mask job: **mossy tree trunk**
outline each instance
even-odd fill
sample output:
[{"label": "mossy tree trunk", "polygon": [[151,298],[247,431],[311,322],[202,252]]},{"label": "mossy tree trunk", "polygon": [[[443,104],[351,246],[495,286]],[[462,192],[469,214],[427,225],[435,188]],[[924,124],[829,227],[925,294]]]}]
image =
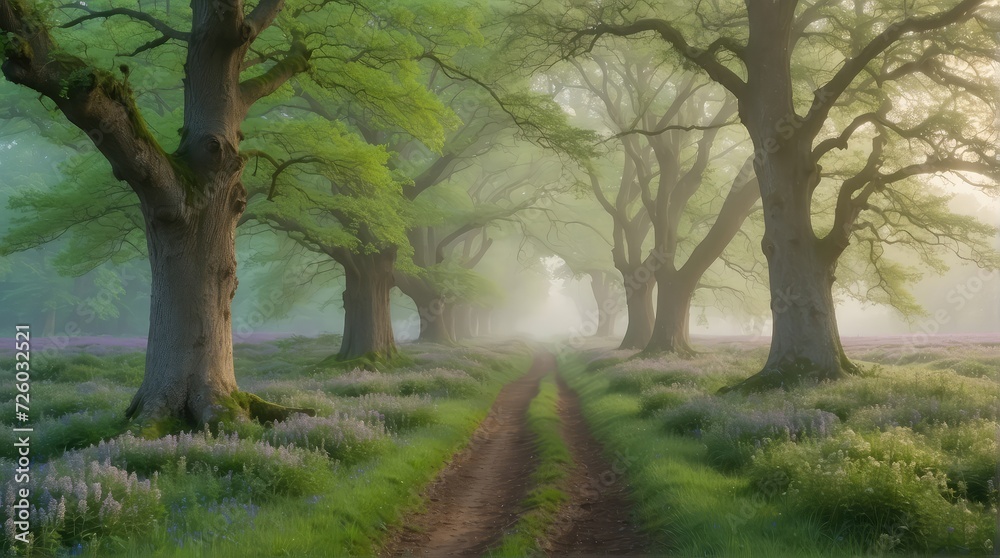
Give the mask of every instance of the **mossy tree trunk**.
[{"label": "mossy tree trunk", "polygon": [[[251,106],[307,66],[309,53],[295,41],[281,60],[262,76],[241,82],[241,69],[252,42],[271,24],[283,6],[282,0],[263,0],[247,13],[242,0],[223,2],[192,0],[191,32],[179,32],[157,21],[166,38],[188,45],[183,77],[184,113],[180,145],[175,154],[167,154],[146,127],[127,82],[61,50],[51,37],[45,17],[23,2],[0,0],[0,29],[8,34],[2,71],[9,81],[29,88],[52,100],[69,121],[88,134],[108,161],[115,177],[128,183],[138,197],[145,222],[152,277],[151,314],[144,379],[126,414],[142,422],[185,421],[206,425],[225,415],[237,387],[233,367],[230,305],[236,289],[235,226],[246,205],[246,193],[241,181],[243,161],[239,154],[241,124]],[[68,26],[108,16],[111,12],[89,12]]]}]

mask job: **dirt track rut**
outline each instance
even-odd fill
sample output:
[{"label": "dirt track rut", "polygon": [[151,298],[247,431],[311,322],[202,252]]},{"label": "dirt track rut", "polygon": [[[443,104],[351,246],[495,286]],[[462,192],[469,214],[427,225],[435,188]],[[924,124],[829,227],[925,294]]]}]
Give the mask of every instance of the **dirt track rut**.
[{"label": "dirt track rut", "polygon": [[[383,556],[408,557],[480,556],[496,545],[515,524],[523,510],[522,503],[530,488],[530,477],[537,464],[536,443],[526,421],[527,409],[538,392],[541,378],[556,371],[555,357],[547,353],[539,353],[527,374],[502,389],[489,413],[466,448],[457,455],[428,489],[426,511],[407,518],[405,525],[383,552]],[[564,438],[570,447],[575,465],[566,489],[571,501],[562,510],[544,547],[550,556],[632,556],[640,554],[647,543],[629,519],[630,508],[626,496],[627,487],[622,476],[629,464],[627,456],[620,456],[611,463],[605,458],[600,445],[590,433],[582,415],[577,395],[559,378],[559,410]]]}]

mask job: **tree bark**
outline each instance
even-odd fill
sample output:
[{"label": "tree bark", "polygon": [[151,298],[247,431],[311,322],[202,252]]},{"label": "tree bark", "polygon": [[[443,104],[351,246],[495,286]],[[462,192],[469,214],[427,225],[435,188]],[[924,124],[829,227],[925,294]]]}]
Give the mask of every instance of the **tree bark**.
[{"label": "tree bark", "polygon": [[447,303],[431,282],[423,277],[417,277],[397,272],[395,276],[396,284],[404,294],[412,299],[416,307],[420,320],[418,341],[453,345],[455,341],[447,317]]},{"label": "tree bark", "polygon": [[752,175],[752,158],[749,158],[733,181],[731,187],[715,221],[707,234],[696,246],[682,267],[676,271],[669,265],[660,266],[656,271],[658,290],[655,322],[651,338],[645,349],[646,352],[673,352],[688,356],[696,353],[690,343],[690,307],[693,296],[705,272],[723,253],[738,232],[760,196],[757,180]]},{"label": "tree bark", "polygon": [[417,303],[420,317],[420,326],[419,341],[443,344],[454,344],[455,340],[446,316],[446,302],[440,297],[435,296],[428,299],[423,299]]},{"label": "tree bark", "polygon": [[[762,250],[768,262],[773,330],[768,358],[762,370],[755,375],[728,389],[748,392],[793,385],[806,379],[823,381],[837,379],[857,369],[845,355],[840,339],[832,290],[839,251],[831,249],[814,235],[809,211],[795,205],[809,202],[794,194],[780,197],[765,196],[765,233],[762,243]],[[780,187],[782,181],[776,180],[773,184]],[[795,175],[785,172],[787,178]]]},{"label": "tree bark", "polygon": [[636,280],[636,273],[623,273],[626,286],[626,302],[628,313],[628,325],[619,349],[641,349],[645,347],[651,337],[654,323],[654,315],[652,293],[655,282],[651,276],[645,281]]},{"label": "tree bark", "polygon": [[819,170],[812,157],[812,141],[816,134],[809,131],[809,124],[797,130],[787,124],[794,116],[791,70],[791,28],[794,17],[794,6],[777,3],[757,6],[750,13],[750,39],[747,46],[747,64],[752,70],[740,103],[740,115],[749,132],[755,148],[754,164],[764,211],[765,232],[761,248],[768,262],[773,330],[768,359],[760,372],[731,388],[746,392],[793,385],[805,379],[832,380],[855,368],[843,351],[838,332],[832,290],[838,254],[825,248],[815,234],[811,221],[811,198],[819,179]]},{"label": "tree bark", "polygon": [[836,265],[816,243],[791,235],[766,235],[764,244],[769,266],[773,328],[769,355],[763,369],[755,375],[728,389],[749,392],[779,387],[789,387],[806,379],[817,380],[834,380],[857,370],[844,353],[838,330],[832,290]]},{"label": "tree bark", "polygon": [[[52,38],[44,15],[27,2],[0,0],[0,30],[6,34],[2,68],[5,78],[51,99],[71,123],[86,133],[109,163],[115,178],[127,182],[139,199],[147,230],[147,244],[152,273],[151,316],[144,381],[125,414],[149,424],[176,418],[206,425],[226,414],[281,409],[259,401],[235,400],[230,305],[236,289],[234,236],[238,219],[246,207],[246,192],[240,180],[244,164],[238,148],[243,136],[240,127],[251,106],[307,67],[310,54],[302,42],[293,40],[285,56],[258,77],[241,82],[242,63],[254,40],[273,22],[285,3],[281,0],[262,0],[247,14],[242,0],[191,0],[191,32],[173,30],[161,22],[153,25],[168,38],[188,44],[183,77],[184,109],[179,148],[169,156],[146,126],[127,80],[97,68],[61,49]],[[108,15],[94,11],[66,26]]]},{"label": "tree bark", "polygon": [[[173,417],[199,424],[212,424],[226,411],[220,402],[237,390],[233,363],[231,305],[237,287],[234,233],[238,214],[231,205],[210,200],[198,214],[182,222],[158,219],[154,211],[147,210],[147,244],[152,274],[150,322],[144,379],[127,412],[128,416]],[[231,195],[230,191],[220,191],[215,194],[226,199]],[[232,193],[237,190],[238,183],[230,186]]]},{"label": "tree bark", "polygon": [[390,359],[397,353],[392,327],[390,301],[390,291],[394,285],[393,270],[396,254],[395,248],[371,255],[352,255],[349,265],[345,265],[346,286],[343,297],[345,314],[343,340],[338,356],[338,360],[351,360],[359,358]]},{"label": "tree bark", "polygon": [[655,320],[648,343],[644,346],[644,353],[669,352],[687,356],[693,355],[694,351],[690,343],[689,324],[690,306],[696,285],[690,278],[674,270],[665,267],[657,271],[657,296]]}]

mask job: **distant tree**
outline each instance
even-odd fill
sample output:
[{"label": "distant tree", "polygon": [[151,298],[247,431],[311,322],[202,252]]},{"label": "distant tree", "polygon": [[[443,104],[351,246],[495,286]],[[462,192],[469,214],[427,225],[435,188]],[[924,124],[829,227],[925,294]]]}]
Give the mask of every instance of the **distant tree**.
[{"label": "distant tree", "polygon": [[[614,221],[613,259],[623,278],[629,311],[629,327],[622,342],[622,348],[641,348],[649,352],[693,353],[689,337],[690,305],[706,271],[723,253],[759,199],[755,178],[749,164],[731,164],[734,154],[742,161],[738,136],[719,134],[730,123],[736,108],[730,97],[708,85],[703,79],[665,61],[659,53],[634,49],[627,52],[595,51],[571,61],[576,70],[575,77],[562,85],[584,89],[590,95],[590,106],[576,105],[598,115],[602,126],[612,134],[611,140],[619,142],[624,156],[617,188],[608,188],[599,172],[589,172],[594,195]],[[652,306],[653,284],[657,287],[655,318]],[[645,251],[647,233],[652,233],[651,247]],[[719,184],[732,184],[724,195]]]},{"label": "distant tree", "polygon": [[[651,7],[644,4],[614,2],[546,15],[550,36],[554,25],[565,32],[562,54],[570,58],[591,50],[603,36],[657,37],[691,65],[728,90],[738,101],[740,119],[754,143],[754,163],[763,202],[765,231],[762,247],[769,264],[773,332],[770,354],[761,372],[736,387],[744,391],[789,384],[805,378],[833,379],[855,369],[841,347],[832,292],[838,262],[852,240],[869,250],[869,262],[895,283],[881,286],[890,292],[899,285],[900,271],[884,258],[884,244],[908,245],[927,262],[936,262],[935,249],[947,249],[987,267],[996,265],[995,255],[984,240],[992,236],[992,228],[949,212],[946,201],[921,187],[921,177],[957,177],[989,191],[996,191],[998,164],[996,142],[996,29],[1000,22],[996,5],[986,0],[910,3],[858,0],[847,3],[819,0],[776,2],[730,2]],[[828,194],[833,201],[827,218],[816,215],[814,201]]]},{"label": "distant tree", "polygon": [[542,259],[552,255],[558,256],[563,262],[562,269],[555,269],[558,278],[565,280],[588,280],[596,308],[592,311],[580,305],[584,323],[580,333],[603,338],[615,336],[615,327],[619,317],[626,312],[621,275],[615,267],[612,258],[612,242],[610,238],[611,218],[587,190],[581,188],[578,193],[548,199],[544,208],[532,208],[526,212],[522,232],[528,245],[534,250],[521,249],[526,253],[525,258]]}]

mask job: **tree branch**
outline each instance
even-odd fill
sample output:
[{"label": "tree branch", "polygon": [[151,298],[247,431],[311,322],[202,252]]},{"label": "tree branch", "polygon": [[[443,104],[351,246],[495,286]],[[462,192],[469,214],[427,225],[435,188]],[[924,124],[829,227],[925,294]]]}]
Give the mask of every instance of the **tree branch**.
[{"label": "tree branch", "polygon": [[412,201],[424,191],[430,187],[440,182],[444,176],[448,168],[456,158],[455,154],[449,153],[437,159],[426,169],[414,179],[413,184],[408,184],[403,187],[403,196]]},{"label": "tree branch", "polygon": [[812,108],[806,118],[804,127],[809,129],[814,135],[819,131],[826,120],[832,108],[854,80],[867,66],[874,59],[905,35],[911,33],[920,33],[940,29],[965,20],[987,0],[963,0],[949,9],[929,17],[910,17],[891,25],[867,44],[859,54],[847,60],[837,73],[824,85],[815,92]]},{"label": "tree branch", "polygon": [[291,48],[284,58],[278,61],[260,76],[246,80],[240,84],[241,95],[245,106],[250,106],[260,99],[272,93],[294,76],[308,69],[311,52],[299,37],[293,36]]},{"label": "tree branch", "polygon": [[271,181],[267,196],[267,201],[273,201],[276,193],[277,180],[281,173],[293,165],[297,164],[318,163],[322,163],[323,159],[313,156],[303,156],[290,159],[280,162],[268,153],[260,150],[248,150],[241,153],[244,158],[256,157],[265,159],[273,165],[275,169],[271,177]]},{"label": "tree branch", "polygon": [[[87,134],[111,165],[115,177],[126,182],[149,203],[175,204],[184,193],[174,188],[174,170],[167,155],[148,131],[127,83],[106,72],[97,71],[81,59],[62,52],[49,33],[49,29],[39,13],[21,2],[10,0],[0,0],[0,31],[7,33],[8,41],[4,50],[2,71],[8,81],[29,88],[52,100],[69,121]],[[154,192],[166,195],[165,199],[150,199]]]},{"label": "tree branch", "polygon": [[243,31],[244,37],[247,41],[252,43],[262,32],[270,26],[273,21],[284,7],[284,0],[260,0],[251,12],[245,17]]},{"label": "tree branch", "polygon": [[118,15],[122,15],[147,24],[167,38],[187,42],[190,37],[190,33],[180,31],[169,26],[163,21],[143,12],[125,8],[117,8],[101,11],[95,11],[85,4],[81,2],[67,4],[61,7],[79,9],[88,13],[59,26],[63,28],[70,28],[89,20],[98,19],[106,19]]},{"label": "tree branch", "polygon": [[608,141],[626,136],[632,134],[638,134],[646,136],[656,136],[671,131],[705,131],[718,129],[740,123],[737,121],[727,121],[722,123],[706,125],[670,125],[654,130],[633,129],[617,133],[603,141]]},{"label": "tree branch", "polygon": [[706,49],[700,49],[688,43],[681,33],[666,21],[661,19],[642,19],[627,25],[614,25],[601,23],[591,28],[577,31],[570,41],[574,43],[584,37],[591,36],[591,42],[583,52],[590,52],[600,38],[605,35],[625,37],[651,31],[656,32],[682,56],[702,68],[711,78],[719,83],[739,99],[744,95],[746,84],[737,74],[722,64],[716,57],[716,53],[724,48],[732,52],[741,60],[743,59],[742,49],[728,40],[721,38],[716,40]]}]

